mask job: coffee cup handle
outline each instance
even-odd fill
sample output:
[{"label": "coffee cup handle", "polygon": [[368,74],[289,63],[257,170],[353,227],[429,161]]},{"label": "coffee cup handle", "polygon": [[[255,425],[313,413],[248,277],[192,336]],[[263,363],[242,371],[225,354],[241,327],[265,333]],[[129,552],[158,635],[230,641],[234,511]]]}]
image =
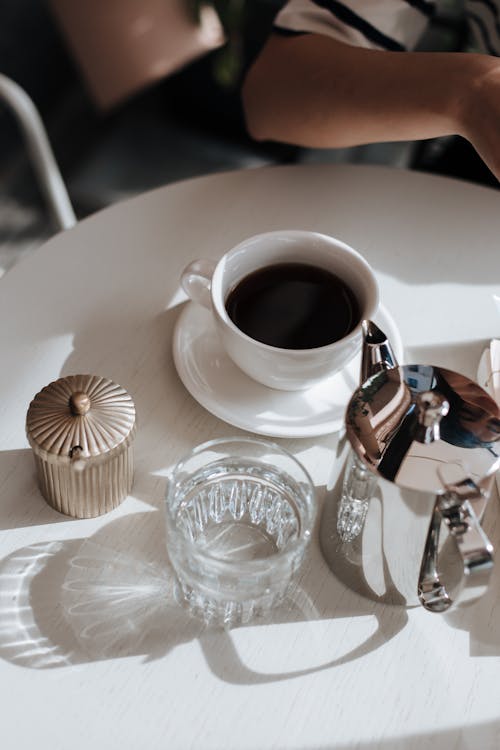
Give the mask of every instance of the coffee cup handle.
[{"label": "coffee cup handle", "polygon": [[189,264],[183,271],[181,275],[181,286],[191,300],[211,310],[211,281],[217,262],[207,259],[199,259]]}]

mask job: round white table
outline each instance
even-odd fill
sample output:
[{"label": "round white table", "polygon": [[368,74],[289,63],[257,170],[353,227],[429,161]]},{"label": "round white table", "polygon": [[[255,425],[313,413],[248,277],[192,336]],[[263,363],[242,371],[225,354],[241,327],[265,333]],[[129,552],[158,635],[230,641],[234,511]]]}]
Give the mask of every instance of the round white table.
[{"label": "round white table", "polygon": [[[476,605],[439,616],[414,608],[383,605],[360,596],[337,579],[324,562],[315,534],[294,601],[267,620],[229,631],[206,630],[175,603],[166,550],[162,506],[168,474],[174,462],[198,442],[239,432],[203,409],[187,392],[174,369],[171,348],[173,328],[185,301],[177,286],[181,268],[195,257],[217,257],[248,235],[274,229],[303,228],[332,234],[358,249],[377,270],[383,302],[396,320],[405,344],[405,360],[443,365],[473,377],[485,342],[498,334],[499,322],[492,296],[500,291],[500,193],[446,178],[376,167],[314,165],[264,168],[205,177],[167,186],[105,210],[56,236],[0,280],[0,383],[0,666],[1,746],[7,750],[106,748],[112,750],[282,748],[497,748],[500,740],[500,568],[494,572],[489,590]],[[134,493],[110,514],[89,520],[74,520],[51,510],[38,491],[24,427],[28,403],[43,386],[63,375],[84,372],[99,374],[124,385],[136,402],[139,423]],[[306,465],[317,484],[319,505],[335,458],[336,434],[280,441]],[[500,546],[496,497],[491,500],[486,520],[493,543]]]}]

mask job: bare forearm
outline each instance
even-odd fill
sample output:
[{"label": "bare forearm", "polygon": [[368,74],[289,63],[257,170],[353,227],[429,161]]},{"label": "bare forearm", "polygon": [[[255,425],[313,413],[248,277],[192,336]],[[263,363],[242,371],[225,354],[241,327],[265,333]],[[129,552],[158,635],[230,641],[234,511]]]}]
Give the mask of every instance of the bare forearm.
[{"label": "bare forearm", "polygon": [[489,63],[485,56],[454,53],[410,53],[388,52],[355,48],[320,35],[306,35],[292,38],[272,37],[249,73],[243,89],[243,97],[249,132],[258,140],[277,140],[309,147],[341,147],[373,142],[422,139],[455,133],[467,135],[464,115],[467,93],[474,80]]}]

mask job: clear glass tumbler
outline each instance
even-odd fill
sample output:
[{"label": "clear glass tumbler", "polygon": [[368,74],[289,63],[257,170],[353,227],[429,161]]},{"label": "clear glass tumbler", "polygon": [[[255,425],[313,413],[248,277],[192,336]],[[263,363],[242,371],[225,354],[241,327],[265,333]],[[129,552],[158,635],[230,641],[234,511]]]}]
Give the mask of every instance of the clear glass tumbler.
[{"label": "clear glass tumbler", "polygon": [[303,560],[306,546],[311,536],[316,510],[313,483],[305,468],[289,453],[273,443],[254,438],[228,438],[208,442],[197,447],[175,466],[167,492],[166,505],[167,549],[184,599],[192,613],[202,618],[206,623],[230,627],[247,622],[256,616],[266,614],[284,598]]}]

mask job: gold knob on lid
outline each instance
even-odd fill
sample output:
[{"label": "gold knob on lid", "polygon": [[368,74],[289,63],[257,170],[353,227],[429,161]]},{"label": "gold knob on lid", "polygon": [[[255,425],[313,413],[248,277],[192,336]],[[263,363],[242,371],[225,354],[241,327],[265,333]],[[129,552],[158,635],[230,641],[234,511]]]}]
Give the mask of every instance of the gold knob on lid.
[{"label": "gold knob on lid", "polygon": [[89,396],[85,392],[81,391],[75,391],[71,396],[69,402],[70,410],[74,416],[84,416],[90,410],[91,402]]}]

